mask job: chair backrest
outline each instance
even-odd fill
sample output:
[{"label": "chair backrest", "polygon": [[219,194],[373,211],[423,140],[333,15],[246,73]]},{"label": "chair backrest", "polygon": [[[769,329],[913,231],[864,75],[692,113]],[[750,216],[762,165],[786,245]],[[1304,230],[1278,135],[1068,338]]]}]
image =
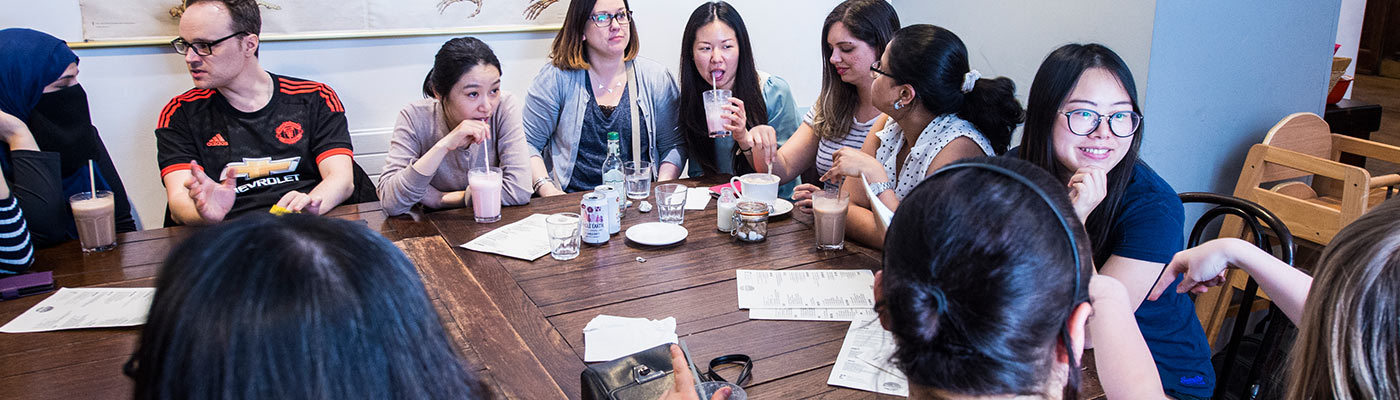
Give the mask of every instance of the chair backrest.
[{"label": "chair backrest", "polygon": [[[1370,177],[1365,169],[1264,144],[1255,144],[1250,149],[1233,195],[1237,197],[1260,205],[1276,213],[1298,237],[1325,246],[1341,228],[1358,218],[1366,211]],[[1303,199],[1262,188],[1260,183],[1267,182],[1264,172],[1274,168],[1285,168],[1340,182],[1341,196],[1325,201],[1314,199]],[[1238,235],[1243,227],[1228,219],[1222,229],[1222,236]]]},{"label": "chair backrest", "polygon": [[[1303,112],[1290,115],[1281,120],[1268,131],[1261,143],[1328,160],[1332,157],[1332,140],[1330,128],[1322,118],[1312,113]],[[1265,169],[1261,182],[1269,182],[1302,177],[1310,175],[1306,172],[1280,166],[1271,166]]]},{"label": "chair backrest", "polygon": [[[1186,192],[1178,194],[1183,204],[1199,203],[1215,205],[1201,216],[1193,227],[1187,242],[1187,249],[1199,245],[1206,228],[1215,220],[1230,215],[1238,217],[1242,220],[1255,245],[1291,266],[1294,261],[1294,247],[1293,237],[1287,225],[1275,214],[1256,203],[1236,197],[1208,192]],[[1269,236],[1275,237],[1279,245],[1276,250]]]}]

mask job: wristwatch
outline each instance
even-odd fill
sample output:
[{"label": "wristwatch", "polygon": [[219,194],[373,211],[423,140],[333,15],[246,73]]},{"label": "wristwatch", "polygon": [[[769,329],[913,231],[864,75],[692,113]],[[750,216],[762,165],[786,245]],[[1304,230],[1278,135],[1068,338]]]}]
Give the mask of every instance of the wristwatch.
[{"label": "wristwatch", "polygon": [[882,182],[869,183],[867,186],[871,193],[878,195],[883,192],[887,190],[892,190],[895,186],[894,182],[890,181],[884,181]]}]

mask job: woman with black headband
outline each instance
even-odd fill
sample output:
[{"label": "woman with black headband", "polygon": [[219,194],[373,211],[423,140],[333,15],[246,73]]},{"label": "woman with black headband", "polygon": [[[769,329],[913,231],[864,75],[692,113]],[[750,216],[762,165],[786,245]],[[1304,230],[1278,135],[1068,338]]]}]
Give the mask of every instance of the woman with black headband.
[{"label": "woman with black headband", "polygon": [[79,58],[63,41],[48,34],[28,29],[12,28],[0,32],[0,80],[0,139],[6,143],[0,150],[0,167],[12,186],[36,246],[45,247],[78,238],[67,198],[73,194],[90,191],[88,161],[92,160],[97,167],[93,177],[98,190],[108,190],[114,193],[116,232],[136,231],[136,225],[128,198],[116,169],[90,117],[86,93],[77,81]]},{"label": "woman with black headband", "polygon": [[1109,398],[1164,398],[1151,357],[1132,316],[1123,285],[1110,277],[1094,274],[1089,241],[1063,189],[1047,172],[1026,162],[1007,158],[979,158],[951,164],[928,177],[905,198],[908,205],[897,210],[886,236],[883,269],[876,274],[874,293],[882,325],[894,334],[896,349],[892,359],[910,380],[910,399],[937,399],[1021,396],[1073,399],[1078,397],[1081,357],[1088,335],[1094,338],[1098,375]]}]

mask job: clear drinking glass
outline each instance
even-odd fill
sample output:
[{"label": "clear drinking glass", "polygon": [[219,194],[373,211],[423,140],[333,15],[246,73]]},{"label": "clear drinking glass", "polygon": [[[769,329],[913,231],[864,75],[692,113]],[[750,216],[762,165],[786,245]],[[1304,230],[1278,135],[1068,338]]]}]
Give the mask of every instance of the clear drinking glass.
[{"label": "clear drinking glass", "polygon": [[650,194],[651,190],[652,174],[651,163],[647,161],[625,162],[624,167],[626,192],[627,198],[633,200],[639,200],[646,199]]},{"label": "clear drinking glass", "polygon": [[657,206],[660,222],[676,224],[682,224],[684,219],[684,210],[687,194],[687,187],[680,184],[663,184],[656,186],[655,191]]},{"label": "clear drinking glass", "polygon": [[114,216],[114,196],[112,191],[99,190],[95,196],[93,192],[85,192],[77,193],[69,197],[70,204],[79,236],[81,247],[84,253],[105,251],[112,249],[116,246]]},{"label": "clear drinking glass", "polygon": [[849,203],[849,194],[834,186],[826,190],[814,193],[812,201],[812,208],[815,226],[816,248],[823,250],[839,250],[844,248],[844,236],[847,207]]},{"label": "clear drinking glass", "polygon": [[726,387],[731,389],[730,395],[727,398],[727,400],[747,400],[747,395],[743,388],[732,383],[716,381],[707,381],[698,383],[696,385],[699,395],[703,396],[702,399],[709,399],[721,389]]},{"label": "clear drinking glass", "polygon": [[564,261],[576,258],[580,252],[580,219],[578,213],[558,213],[547,216],[546,221],[551,257],[557,260]]},{"label": "clear drinking glass", "polygon": [[712,138],[731,136],[731,132],[725,129],[723,115],[727,112],[722,108],[730,104],[731,91],[722,89],[704,91],[702,96],[709,135]]}]

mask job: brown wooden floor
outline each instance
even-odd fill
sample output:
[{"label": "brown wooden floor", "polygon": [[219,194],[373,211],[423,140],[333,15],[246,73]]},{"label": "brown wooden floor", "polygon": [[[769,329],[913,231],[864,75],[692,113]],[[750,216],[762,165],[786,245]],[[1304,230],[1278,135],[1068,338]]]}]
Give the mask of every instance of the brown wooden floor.
[{"label": "brown wooden floor", "polygon": [[[1371,140],[1393,145],[1400,145],[1400,79],[1371,75],[1357,75],[1353,84],[1352,99],[1382,105],[1382,120],[1380,130],[1371,134]],[[1380,172],[1394,172],[1400,167],[1379,161],[1369,160],[1367,166],[1373,174]]]}]

